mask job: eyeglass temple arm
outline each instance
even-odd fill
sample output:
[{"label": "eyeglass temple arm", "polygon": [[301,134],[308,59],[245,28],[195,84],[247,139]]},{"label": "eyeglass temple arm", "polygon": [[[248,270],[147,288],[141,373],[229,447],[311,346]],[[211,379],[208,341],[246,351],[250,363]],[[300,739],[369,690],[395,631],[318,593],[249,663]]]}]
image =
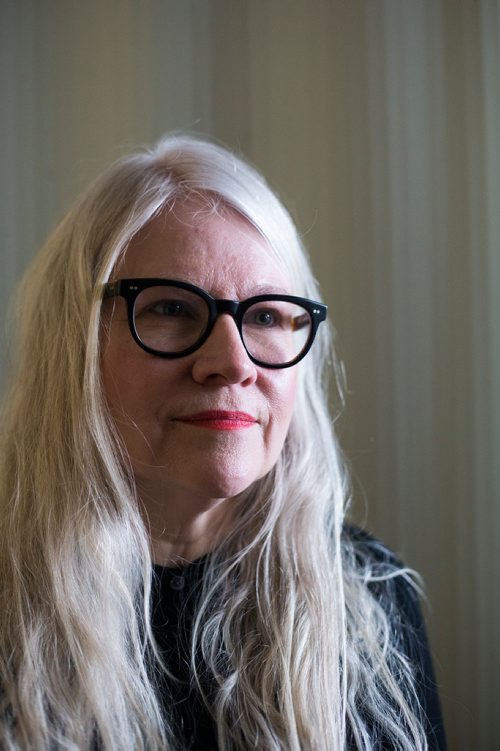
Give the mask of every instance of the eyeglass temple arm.
[{"label": "eyeglass temple arm", "polygon": [[297,331],[309,325],[310,321],[310,318],[308,314],[303,314],[293,318],[291,322],[291,327],[293,331]]},{"label": "eyeglass temple arm", "polygon": [[103,299],[105,299],[121,295],[121,281],[106,283],[104,286]]}]

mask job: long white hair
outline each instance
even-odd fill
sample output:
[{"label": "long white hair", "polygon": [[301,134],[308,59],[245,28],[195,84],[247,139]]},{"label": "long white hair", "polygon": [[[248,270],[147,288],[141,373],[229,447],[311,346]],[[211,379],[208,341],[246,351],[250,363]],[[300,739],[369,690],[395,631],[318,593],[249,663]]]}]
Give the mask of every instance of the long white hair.
[{"label": "long white hair", "polygon": [[[151,553],[128,459],[106,407],[101,381],[100,356],[102,288],[136,232],[167,205],[189,192],[216,197],[250,221],[267,241],[270,250],[291,276],[295,293],[319,300],[319,292],[298,234],[286,210],[258,173],[224,148],[191,137],[176,135],[161,140],[156,147],[121,159],[96,182],[61,223],[28,270],[19,292],[19,353],[2,419],[0,470],[0,747],[90,749],[97,738],[106,749],[163,749],[176,747],[175,728],[161,710],[150,662],[157,656],[150,623]],[[327,404],[327,375],[336,369],[328,326],[323,323],[311,352],[300,365],[298,396],[286,443],[274,468],[236,500],[237,516],[231,535],[208,558],[192,636],[193,674],[197,679],[195,654],[202,654],[213,688],[206,700],[216,721],[220,749],[343,749],[348,731],[360,749],[372,748],[371,726],[379,728],[399,749],[426,749],[411,668],[393,640],[391,620],[368,588],[373,575],[369,558],[361,562],[343,529],[349,490]],[[221,670],[220,653],[231,656]],[[399,574],[388,566],[381,576]]]}]

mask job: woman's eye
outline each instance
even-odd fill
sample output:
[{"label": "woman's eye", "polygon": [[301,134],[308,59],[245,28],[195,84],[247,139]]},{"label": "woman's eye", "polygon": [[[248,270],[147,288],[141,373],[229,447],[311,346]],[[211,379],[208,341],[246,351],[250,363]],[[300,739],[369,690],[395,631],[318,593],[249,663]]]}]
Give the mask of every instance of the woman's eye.
[{"label": "woman's eye", "polygon": [[157,314],[162,316],[173,317],[177,317],[181,316],[185,314],[185,307],[182,303],[175,301],[164,300],[157,303],[153,306],[151,306],[150,311]]},{"label": "woman's eye", "polygon": [[279,323],[279,318],[276,313],[270,310],[263,310],[259,311],[256,311],[253,317],[253,320],[256,325],[263,327],[270,327],[275,325]]}]

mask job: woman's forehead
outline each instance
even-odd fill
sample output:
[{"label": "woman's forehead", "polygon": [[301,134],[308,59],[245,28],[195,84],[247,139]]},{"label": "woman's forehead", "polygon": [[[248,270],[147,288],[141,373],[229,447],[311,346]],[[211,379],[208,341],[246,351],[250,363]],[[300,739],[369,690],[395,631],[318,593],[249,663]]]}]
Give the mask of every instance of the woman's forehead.
[{"label": "woman's forehead", "polygon": [[164,209],[144,226],[131,240],[113,276],[117,278],[134,277],[171,278],[189,281],[200,286],[213,285],[233,279],[239,288],[243,280],[247,280],[251,286],[266,286],[273,290],[290,292],[290,282],[287,271],[279,261],[269,243],[250,222],[234,209],[221,202],[208,201],[203,197],[189,196]]}]

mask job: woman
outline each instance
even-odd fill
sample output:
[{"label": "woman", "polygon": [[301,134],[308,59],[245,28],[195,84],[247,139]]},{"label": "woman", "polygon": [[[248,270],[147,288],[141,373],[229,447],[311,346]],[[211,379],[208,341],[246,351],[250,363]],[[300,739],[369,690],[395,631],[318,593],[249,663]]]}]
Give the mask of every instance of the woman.
[{"label": "woman", "polygon": [[211,749],[423,749],[444,747],[439,707],[415,591],[408,573],[383,546],[344,524],[348,488],[326,403],[326,376],[332,360],[326,312],[291,218],[260,176],[223,148],[177,135],[163,140],[154,150],[124,158],[104,174],[62,222],[31,267],[19,292],[20,357],[4,417],[1,482],[1,565],[2,597],[1,624],[2,748]]}]

